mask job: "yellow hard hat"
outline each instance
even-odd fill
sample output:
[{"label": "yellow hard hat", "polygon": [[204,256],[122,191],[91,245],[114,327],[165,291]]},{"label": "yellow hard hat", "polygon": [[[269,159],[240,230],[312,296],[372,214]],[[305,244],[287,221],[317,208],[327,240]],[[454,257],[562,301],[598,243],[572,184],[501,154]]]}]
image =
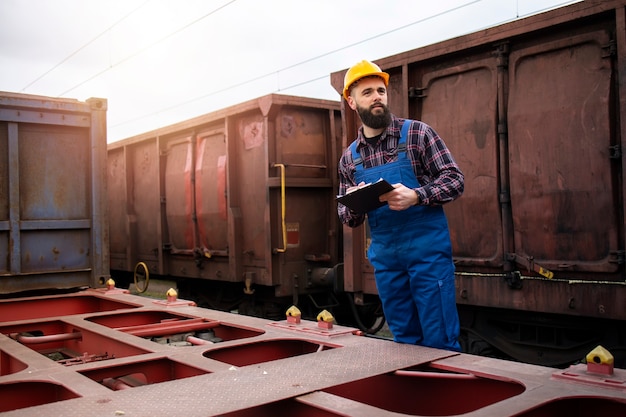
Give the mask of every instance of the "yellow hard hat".
[{"label": "yellow hard hat", "polygon": [[389,79],[389,74],[381,71],[381,68],[377,65],[371,62],[363,60],[349,68],[344,77],[344,84],[343,95],[345,99],[347,99],[350,88],[354,83],[362,78],[369,76],[378,76],[382,78],[387,87]]}]

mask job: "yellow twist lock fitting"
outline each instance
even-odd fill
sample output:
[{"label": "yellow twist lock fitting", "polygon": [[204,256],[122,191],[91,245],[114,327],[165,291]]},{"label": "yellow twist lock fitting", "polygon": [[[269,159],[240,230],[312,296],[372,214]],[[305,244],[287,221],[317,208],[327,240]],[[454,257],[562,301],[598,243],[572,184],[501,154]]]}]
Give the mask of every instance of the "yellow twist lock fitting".
[{"label": "yellow twist lock fitting", "polygon": [[291,306],[288,310],[287,308],[286,315],[289,316],[293,317],[300,316],[301,316],[301,311],[295,306]]},{"label": "yellow twist lock fitting", "polygon": [[334,320],[334,318],[331,313],[326,310],[324,310],[320,312],[317,317],[317,321],[323,321],[327,323],[332,323]]},{"label": "yellow twist lock fitting", "polygon": [[612,354],[607,350],[603,347],[599,345],[594,349],[588,353],[586,357],[587,365],[587,372],[608,375],[613,375],[614,371],[614,358]]},{"label": "yellow twist lock fitting", "polygon": [[614,358],[612,354],[607,350],[603,347],[599,345],[594,349],[587,354],[586,359],[587,363],[593,363],[607,365],[612,365],[614,362]]},{"label": "yellow twist lock fitting", "polygon": [[331,329],[333,326],[334,318],[331,313],[326,310],[322,310],[317,316],[318,327],[324,329]]},{"label": "yellow twist lock fitting", "polygon": [[171,288],[167,290],[166,295],[167,302],[169,303],[177,301],[177,297],[178,295],[177,291],[173,288]]},{"label": "yellow twist lock fitting", "polygon": [[297,324],[300,323],[301,317],[301,312],[295,305],[286,310],[286,314],[287,320],[289,323],[293,323]]}]

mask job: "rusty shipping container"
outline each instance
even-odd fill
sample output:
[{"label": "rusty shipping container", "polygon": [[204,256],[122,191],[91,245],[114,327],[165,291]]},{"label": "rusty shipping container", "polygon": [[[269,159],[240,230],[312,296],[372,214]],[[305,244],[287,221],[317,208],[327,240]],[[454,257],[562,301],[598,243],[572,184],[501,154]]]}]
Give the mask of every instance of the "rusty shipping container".
[{"label": "rusty shipping container", "polygon": [[49,289],[70,289],[103,285],[109,276],[109,257],[106,185],[106,120],[107,100],[98,98],[82,101],[0,92],[0,294],[12,294],[25,291]]},{"label": "rusty shipping container", "polygon": [[[450,227],[457,273],[457,300],[468,337],[486,340],[510,354],[528,362],[554,363],[568,356],[575,359],[585,350],[580,347],[599,339],[616,346],[624,346],[626,315],[624,185],[624,141],[626,137],[626,1],[586,1],[375,61],[389,74],[389,106],[397,116],[423,120],[433,126],[450,147],[467,179],[463,197],[445,207]],[[376,293],[372,268],[365,256],[367,233],[366,229],[344,229],[345,290],[367,294]],[[344,148],[356,136],[359,120],[344,102]],[[342,92],[345,69],[330,76],[335,90]]]},{"label": "rusty shipping container", "polygon": [[[108,145],[111,228],[111,267],[113,271],[175,278],[182,289],[185,278],[195,281],[190,287],[196,297],[217,297],[201,290],[201,282],[245,283],[247,292],[268,290],[275,297],[293,296],[312,288],[331,274],[338,261],[338,222],[334,206],[334,195],[337,189],[336,168],[341,135],[339,103],[284,95],[269,95]],[[243,296],[242,285],[237,285],[234,297]],[[209,304],[216,307],[220,300],[214,299]]]}]

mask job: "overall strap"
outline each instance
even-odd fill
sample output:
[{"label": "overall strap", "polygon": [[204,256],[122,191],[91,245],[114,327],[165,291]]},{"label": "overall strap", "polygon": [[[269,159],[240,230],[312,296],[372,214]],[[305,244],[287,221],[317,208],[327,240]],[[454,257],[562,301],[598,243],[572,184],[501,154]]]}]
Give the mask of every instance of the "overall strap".
[{"label": "overall strap", "polygon": [[[403,122],[400,134],[400,137],[397,149],[398,153],[402,152],[406,152],[406,141],[411,122],[411,120],[407,119]],[[354,141],[350,146],[351,151],[354,165],[356,170],[364,169],[362,167],[363,161],[359,152],[357,152],[357,141]]]},{"label": "overall strap", "polygon": [[359,152],[357,152],[357,141],[354,141],[351,145],[350,147],[354,165],[355,163],[355,168],[358,170],[362,169],[362,165],[363,161],[361,157]]},{"label": "overall strap", "polygon": [[403,125],[401,129],[400,137],[398,147],[398,152],[402,152],[406,151],[406,141],[408,136],[408,132],[411,124],[411,120],[406,119],[403,123]]}]

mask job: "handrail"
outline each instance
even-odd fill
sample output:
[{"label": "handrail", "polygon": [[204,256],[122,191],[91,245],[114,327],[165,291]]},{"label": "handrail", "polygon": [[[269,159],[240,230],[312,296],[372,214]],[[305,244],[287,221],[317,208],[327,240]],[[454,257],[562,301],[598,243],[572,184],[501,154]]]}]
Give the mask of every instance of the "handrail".
[{"label": "handrail", "polygon": [[285,165],[283,164],[274,163],[272,167],[278,167],[281,171],[281,210],[282,232],[282,238],[283,248],[276,248],[273,250],[277,253],[282,253],[286,252],[287,246],[287,233],[285,219],[286,212],[285,191]]}]

